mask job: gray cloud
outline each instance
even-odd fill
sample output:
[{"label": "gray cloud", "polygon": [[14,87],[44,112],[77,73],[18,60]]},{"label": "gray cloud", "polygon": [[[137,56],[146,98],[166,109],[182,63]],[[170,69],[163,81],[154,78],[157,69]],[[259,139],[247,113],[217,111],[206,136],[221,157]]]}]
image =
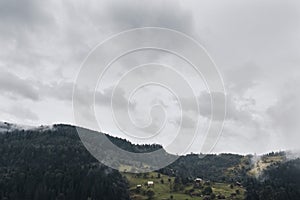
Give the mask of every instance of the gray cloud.
[{"label": "gray cloud", "polygon": [[[63,81],[59,82],[52,82],[48,84],[41,84],[41,92],[44,98],[54,98],[61,101],[66,101],[71,102],[72,100],[73,85],[75,85],[71,82],[66,82]],[[84,94],[83,95],[84,97]]]},{"label": "gray cloud", "polygon": [[179,124],[180,122],[181,121],[176,122],[178,123],[178,125],[182,125],[179,127],[186,129],[190,129],[196,127],[197,123],[196,118],[197,120],[196,115],[195,117],[194,115],[195,119],[192,118],[193,115],[189,116],[188,115],[184,115],[183,117],[182,115],[182,120],[181,124]]},{"label": "gray cloud", "polygon": [[[237,97],[230,93],[226,95],[226,111],[225,120],[231,120],[238,121],[243,123],[247,123],[252,120],[252,115],[255,111],[250,108],[255,106],[255,100],[250,98],[244,98],[237,96]],[[214,116],[214,120],[220,121],[224,119],[224,113],[222,104],[223,104],[224,95],[221,93],[215,93],[217,92],[210,93],[203,91],[197,99],[199,106],[199,114],[204,117],[208,119],[212,118],[212,106],[214,107],[215,111]],[[188,105],[195,99],[191,97],[189,98],[183,98],[184,103]],[[196,112],[192,107],[188,107],[189,111]],[[214,103],[212,104],[212,98],[214,98]]]},{"label": "gray cloud", "polygon": [[299,144],[298,143],[300,136],[299,132],[300,128],[299,120],[300,106],[299,101],[300,103],[300,91],[298,87],[299,83],[299,79],[291,79],[284,84],[281,95],[278,98],[275,104],[271,106],[267,109],[267,113],[271,120],[272,125],[275,129],[276,137],[280,138],[282,146],[286,148],[298,148]]},{"label": "gray cloud", "polygon": [[25,0],[21,2],[20,2],[16,0],[5,0],[0,2],[0,12],[1,24],[4,23],[10,23],[14,26],[19,25],[25,26],[29,26],[28,28],[33,25],[39,24],[40,25],[46,25],[45,22],[49,22],[52,18],[50,14],[47,10],[43,5],[43,3],[35,0]]},{"label": "gray cloud", "polygon": [[[223,135],[215,151],[254,152],[262,152],[295,146],[299,138],[299,107],[300,93],[297,88],[299,75],[300,19],[299,1],[263,1],[254,0],[242,2],[231,0],[225,2],[213,1],[161,1],[157,2],[128,0],[124,1],[81,1],[45,2],[30,0],[19,1],[13,0],[2,0],[0,4],[0,73],[1,111],[14,119],[27,120],[34,124],[56,122],[55,116],[47,114],[51,108],[59,110],[68,124],[73,122],[71,101],[72,97],[73,84],[82,61],[92,48],[107,37],[126,29],[149,26],[166,27],[187,33],[199,40],[209,52],[222,73],[227,91],[227,116]],[[132,66],[153,60],[165,61],[173,59],[164,53],[140,52],[125,58],[116,64],[120,66],[120,73]],[[111,85],[107,84],[107,88],[96,93],[96,105],[110,108]],[[199,96],[200,104],[200,115],[209,119],[211,114],[209,93],[204,92]],[[115,98],[116,108],[124,113],[127,108],[127,100],[122,89],[117,91]],[[183,126],[187,128],[191,126],[194,120],[192,106],[189,111],[191,115],[186,116]],[[87,103],[86,97],[92,93],[90,89],[82,88],[80,97],[83,106]],[[186,97],[185,102],[187,106],[193,98]],[[136,78],[148,75],[149,74],[136,74]],[[181,44],[176,44],[182,48],[189,48]],[[174,60],[174,64],[183,65],[181,63]],[[214,123],[220,122],[218,115]],[[133,37],[131,42],[139,42]],[[160,73],[168,79],[168,74]],[[110,48],[106,53],[110,55]],[[136,105],[132,103],[132,110]]]},{"label": "gray cloud", "polygon": [[19,106],[13,106],[13,107],[9,109],[9,113],[10,111],[11,115],[13,115],[20,119],[25,120],[30,120],[35,121],[39,119],[38,115],[35,113],[31,111],[31,109]]},{"label": "gray cloud", "polygon": [[180,1],[172,1],[172,5],[169,1],[152,2],[133,0],[127,0],[122,2],[118,1],[110,1],[106,6],[104,10],[105,13],[103,14],[105,18],[108,26],[110,26],[114,29],[118,30],[122,30],[132,28],[152,26],[169,28],[189,33],[193,32],[194,26],[194,22],[192,14],[187,10],[183,9],[179,2]]},{"label": "gray cloud", "polygon": [[[43,39],[50,38],[50,31],[52,28],[55,21],[54,18],[50,11],[52,6],[48,2],[46,7],[44,3],[34,0],[25,0],[21,2],[14,0],[4,0],[0,2],[0,32],[1,34],[0,41],[3,47],[0,51],[0,57],[2,61],[5,61],[4,65],[13,68],[28,68],[26,69],[34,68],[44,63],[47,58],[46,56],[47,52],[41,52],[42,47],[45,42]],[[47,35],[47,37],[43,36]]]},{"label": "gray cloud", "polygon": [[250,89],[256,85],[260,83],[259,82],[264,75],[264,71],[258,66],[254,63],[252,62],[248,62],[244,64],[244,65],[232,68],[227,71],[225,71],[224,76],[227,88],[230,90],[235,92],[235,94],[243,95],[245,93]]},{"label": "gray cloud", "polygon": [[39,99],[39,92],[37,88],[35,86],[30,80],[23,79],[11,73],[3,71],[1,71],[0,76],[0,90],[3,94],[7,94],[13,98],[17,98],[17,96],[24,98],[27,98],[35,101]]},{"label": "gray cloud", "polygon": [[22,106],[16,105],[11,107],[2,109],[1,110],[9,115],[14,118],[20,120],[24,121],[23,122],[34,121],[38,120],[39,118],[37,114],[31,111],[31,109]]}]

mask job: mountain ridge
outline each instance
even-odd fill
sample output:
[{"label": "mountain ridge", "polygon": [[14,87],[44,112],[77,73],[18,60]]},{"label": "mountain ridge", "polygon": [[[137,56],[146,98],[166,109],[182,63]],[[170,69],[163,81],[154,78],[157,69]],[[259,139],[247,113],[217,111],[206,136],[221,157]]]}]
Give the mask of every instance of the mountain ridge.
[{"label": "mountain ridge", "polygon": [[[126,200],[132,198],[132,194],[145,200],[146,195],[138,195],[132,190],[134,186],[132,180],[138,180],[132,172],[136,172],[134,168],[126,168],[127,175],[123,175],[118,171],[110,168],[102,164],[90,154],[84,146],[79,137],[74,125],[56,124],[50,127],[42,127],[31,129],[13,128],[0,134],[0,200],[21,199],[47,199],[51,200],[62,199],[111,199]],[[212,182],[212,193],[221,197],[225,194],[226,198],[231,199],[231,185],[235,188],[242,186],[247,190],[243,194],[247,200],[262,199],[278,199],[283,195],[297,196],[299,187],[295,183],[300,183],[295,175],[299,174],[296,161],[287,159],[285,152],[273,152],[256,158],[252,155],[242,155],[226,153],[201,155],[193,153],[178,157],[176,161],[168,166],[156,171],[166,177],[164,181],[168,181],[167,176],[172,180],[172,187],[170,191],[174,193],[175,197],[190,198],[185,190],[192,191],[191,185],[195,178],[199,177]],[[133,144],[124,139],[106,135],[112,142],[125,150],[133,152],[151,152],[163,147],[159,145],[143,145]],[[145,167],[140,163],[133,163],[125,157],[123,162],[128,162],[128,166]],[[204,188],[196,188],[194,194],[201,195],[205,193]],[[271,190],[277,195],[269,197],[265,193]],[[234,194],[233,190],[232,195],[236,195],[235,199],[242,199],[241,194]],[[276,191],[281,187],[288,187],[287,191]],[[159,199],[161,195],[157,193],[154,199]],[[270,178],[279,181],[273,183]],[[288,174],[282,178],[281,173]],[[112,162],[120,162],[111,158]],[[287,180],[294,184],[286,184]],[[204,199],[200,196],[194,199]],[[161,194],[164,198],[168,194]],[[95,133],[100,133],[86,129]],[[252,172],[254,166],[256,170]]]}]

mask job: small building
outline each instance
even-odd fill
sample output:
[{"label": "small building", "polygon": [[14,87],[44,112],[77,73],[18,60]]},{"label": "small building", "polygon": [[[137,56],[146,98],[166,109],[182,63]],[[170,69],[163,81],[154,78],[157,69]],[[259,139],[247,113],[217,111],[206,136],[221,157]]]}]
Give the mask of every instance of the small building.
[{"label": "small building", "polygon": [[197,188],[201,186],[203,181],[201,178],[198,178],[194,179],[194,187],[198,187]]},{"label": "small building", "polygon": [[148,181],[147,184],[148,187],[153,187],[154,186],[154,182],[152,181]]},{"label": "small building", "polygon": [[197,178],[193,181],[196,183],[201,183],[203,180],[201,178]]},{"label": "small building", "polygon": [[141,185],[137,185],[136,188],[139,189],[143,186]]}]

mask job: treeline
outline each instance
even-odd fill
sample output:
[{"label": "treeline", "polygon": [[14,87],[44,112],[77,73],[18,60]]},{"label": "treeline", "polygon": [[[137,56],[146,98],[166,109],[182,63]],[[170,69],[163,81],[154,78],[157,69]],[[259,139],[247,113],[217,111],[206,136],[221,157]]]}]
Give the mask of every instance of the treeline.
[{"label": "treeline", "polygon": [[0,199],[5,200],[41,200],[77,200],[86,199],[92,200],[96,199],[111,200],[126,200],[130,198],[127,189],[127,183],[118,171],[114,170],[102,165],[95,160],[84,147],[79,139],[74,126],[57,125],[53,129],[45,130],[31,130],[27,131],[17,130],[10,132],[0,134]]}]

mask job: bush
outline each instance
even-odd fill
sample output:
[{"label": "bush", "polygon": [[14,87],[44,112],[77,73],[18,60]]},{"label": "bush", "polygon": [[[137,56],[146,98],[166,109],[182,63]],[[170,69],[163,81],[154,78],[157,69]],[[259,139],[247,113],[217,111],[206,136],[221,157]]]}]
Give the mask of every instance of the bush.
[{"label": "bush", "polygon": [[203,195],[211,195],[213,192],[211,187],[209,185],[207,188],[206,186],[202,192]]}]

